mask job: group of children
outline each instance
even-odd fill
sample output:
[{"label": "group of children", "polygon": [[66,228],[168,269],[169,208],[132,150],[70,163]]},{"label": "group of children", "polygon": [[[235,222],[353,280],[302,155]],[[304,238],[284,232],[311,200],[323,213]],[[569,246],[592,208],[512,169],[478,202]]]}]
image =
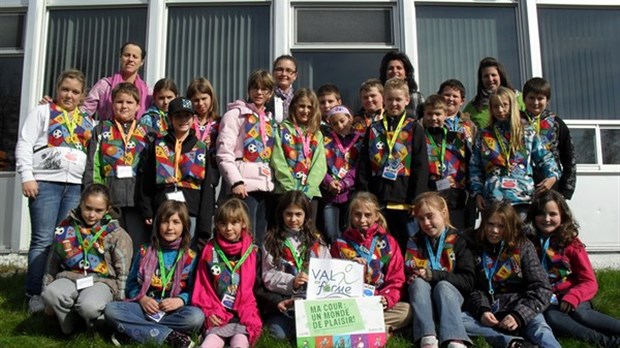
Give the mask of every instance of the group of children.
[{"label": "group of children", "polygon": [[[551,94],[549,83],[537,77],[524,85],[525,110],[521,111],[514,90],[499,86],[488,96],[489,126],[475,125],[461,109],[466,93],[459,80],[448,80],[421,105],[422,115],[408,114],[411,98],[407,81],[396,77],[382,83],[372,78],[361,85],[362,110],[354,115],[342,103],[337,87],[328,84],[317,92],[302,87],[287,97],[269,71],[257,70],[248,78],[247,98],[230,103],[221,119],[217,114],[217,99],[212,85],[205,77],[193,80],[183,99],[171,79],[160,79],[153,90],[154,105],[139,116],[140,91],[131,83],[119,83],[111,92],[114,118],[88,127],[79,149],[84,155],[83,191],[79,205],[56,228],[42,298],[57,317],[64,333],[72,332],[79,315],[91,326],[104,318],[116,331],[113,340],[168,342],[176,347],[194,346],[190,334],[203,329],[203,347],[248,347],[258,340],[264,324],[276,338],[294,339],[294,299],[304,299],[310,257],[348,259],[365,265],[365,287],[381,300],[388,332],[413,324],[413,340],[422,347],[464,347],[473,344],[468,337],[482,335],[495,347],[526,347],[523,336],[542,347],[560,346],[550,330],[579,337],[606,346],[617,346],[620,339],[620,322],[593,311],[589,300],[596,294],[596,280],[566,202],[574,189],[574,159],[568,128],[546,106]],[[59,108],[72,150],[74,122],[60,100],[50,108]],[[277,121],[269,106],[279,88],[288,116]],[[285,55],[274,62],[274,72],[285,62],[280,75],[296,74],[296,61]],[[474,226],[476,208],[482,212],[481,227],[469,233]],[[76,80],[61,74],[58,98],[65,79]],[[214,192],[222,176],[219,199]],[[522,221],[529,221],[529,233]]]}]

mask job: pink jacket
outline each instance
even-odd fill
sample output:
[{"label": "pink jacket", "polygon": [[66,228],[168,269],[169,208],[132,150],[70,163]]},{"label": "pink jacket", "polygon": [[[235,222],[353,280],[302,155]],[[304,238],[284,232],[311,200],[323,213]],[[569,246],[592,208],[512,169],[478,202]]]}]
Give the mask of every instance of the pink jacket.
[{"label": "pink jacket", "polygon": [[[243,181],[246,186],[247,192],[263,191],[270,192],[274,190],[273,174],[268,175],[261,174],[261,170],[270,172],[269,163],[264,164],[257,162],[245,162],[242,160],[244,151],[244,140],[246,135],[244,129],[244,125],[247,115],[258,112],[253,104],[249,103],[242,100],[238,100],[228,105],[228,110],[221,119],[219,133],[217,141],[217,151],[216,156],[220,172],[226,184],[230,187],[239,181]],[[271,121],[271,114],[267,113],[266,119]]]},{"label": "pink jacket", "polygon": [[[111,90],[123,80],[119,73],[115,73],[114,75],[100,79],[91,89],[82,105],[81,104],[80,109],[92,117],[96,112],[98,121],[113,120],[113,112],[111,96]],[[139,120],[146,110],[152,103],[152,91],[142,79],[137,75],[134,84],[138,89],[140,93],[140,101],[139,109],[135,118]]]},{"label": "pink jacket", "polygon": [[575,308],[582,302],[591,300],[596,294],[598,290],[598,284],[585,247],[581,241],[576,237],[563,251],[562,256],[567,259],[570,266],[571,274],[567,277],[566,281],[556,285],[552,284],[554,293],[559,294],[563,294],[561,300],[568,302]]}]

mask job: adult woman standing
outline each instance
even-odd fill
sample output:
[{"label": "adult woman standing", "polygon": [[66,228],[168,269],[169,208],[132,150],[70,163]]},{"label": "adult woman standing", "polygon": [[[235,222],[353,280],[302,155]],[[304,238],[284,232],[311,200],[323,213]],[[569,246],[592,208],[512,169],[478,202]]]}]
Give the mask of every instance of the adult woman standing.
[{"label": "adult woman standing", "polygon": [[22,190],[25,197],[29,198],[29,208],[31,219],[31,240],[28,257],[28,270],[26,278],[26,292],[29,297],[29,311],[34,312],[43,311],[44,305],[40,296],[42,288],[42,280],[50,247],[54,237],[54,227],[67,216],[70,210],[78,206],[83,173],[87,158],[86,151],[93,127],[92,119],[77,108],[84,97],[85,85],[84,73],[71,69],[60,74],[57,82],[55,102],[38,106],[31,111],[26,118],[16,146],[16,168],[22,178]]},{"label": "adult woman standing", "polygon": [[81,106],[81,110],[100,121],[113,119],[111,92],[114,87],[120,83],[126,82],[134,84],[138,89],[140,93],[140,100],[138,112],[137,111],[138,118],[145,113],[146,108],[150,106],[152,102],[151,90],[141,78],[138,73],[140,68],[143,66],[146,55],[145,51],[139,44],[132,42],[127,42],[121,47],[120,62],[120,70],[111,76],[102,78],[93,86],[84,102]]},{"label": "adult woman standing", "polygon": [[380,67],[380,81],[384,86],[386,81],[392,78],[398,78],[406,81],[410,92],[410,102],[407,107],[406,110],[409,115],[413,115],[417,118],[421,118],[423,111],[419,110],[424,102],[424,97],[418,90],[418,86],[414,76],[414,68],[409,58],[405,53],[396,51],[387,52],[382,59]]},{"label": "adult woman standing", "polygon": [[467,104],[463,112],[469,114],[471,119],[479,129],[484,129],[489,125],[491,117],[489,111],[489,97],[497,91],[499,87],[505,87],[514,91],[517,96],[517,101],[520,110],[524,110],[524,104],[522,96],[512,85],[509,80],[507,74],[503,65],[493,57],[486,57],[480,61],[477,74],[478,79],[476,96]]}]

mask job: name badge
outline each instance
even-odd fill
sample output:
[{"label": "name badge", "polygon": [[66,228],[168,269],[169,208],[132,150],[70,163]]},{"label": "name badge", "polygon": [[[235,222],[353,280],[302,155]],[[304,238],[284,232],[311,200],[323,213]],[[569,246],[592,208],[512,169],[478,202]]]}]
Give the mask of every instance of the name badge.
[{"label": "name badge", "polygon": [[224,294],[224,295],[221,301],[222,304],[225,308],[230,309],[232,310],[235,302],[236,297],[229,294]]},{"label": "name badge", "polygon": [[397,179],[398,174],[398,170],[399,169],[388,166],[385,166],[383,172],[382,177],[386,179],[394,181]]},{"label": "name badge", "polygon": [[374,296],[375,292],[375,286],[368,284],[364,284],[363,296],[366,297],[370,297]]},{"label": "name badge", "polygon": [[552,294],[550,300],[550,304],[554,304],[555,305],[559,304],[556,294]]},{"label": "name badge", "polygon": [[436,187],[438,192],[439,191],[446,190],[451,188],[450,180],[448,178],[445,178],[435,181]]},{"label": "name badge", "polygon": [[167,200],[172,200],[181,202],[185,202],[185,199],[182,191],[180,190],[178,191],[177,191],[166,193],[166,196]]},{"label": "name badge", "polygon": [[338,173],[338,178],[343,179],[346,175],[348,171],[348,170],[343,167],[341,168],[340,169]]},{"label": "name badge", "polygon": [[269,166],[265,164],[263,165],[261,165],[259,169],[259,175],[266,177],[271,177],[271,170]]},{"label": "name badge", "polygon": [[165,316],[165,312],[161,311],[153,314],[147,314],[147,318],[148,318],[153,321],[158,322]]},{"label": "name badge", "polygon": [[76,284],[77,290],[81,290],[92,286],[94,285],[94,281],[93,276],[86,276],[88,277],[81,278],[76,280]]},{"label": "name badge", "polygon": [[123,165],[119,165],[121,166],[117,166],[116,175],[116,177],[120,179],[125,178],[129,178],[133,177],[133,169],[131,166]]},{"label": "name badge", "polygon": [[516,179],[503,177],[502,179],[501,177],[501,188],[504,189],[514,189],[517,187],[517,183]]}]

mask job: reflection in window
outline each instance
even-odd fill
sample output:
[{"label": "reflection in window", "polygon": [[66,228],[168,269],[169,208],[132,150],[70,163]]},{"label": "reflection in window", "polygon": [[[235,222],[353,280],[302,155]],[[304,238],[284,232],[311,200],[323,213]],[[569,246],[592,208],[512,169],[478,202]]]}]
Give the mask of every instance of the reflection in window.
[{"label": "reflection in window", "polygon": [[603,164],[620,164],[620,131],[619,127],[614,129],[600,129],[601,136],[602,154],[603,160]]},{"label": "reflection in window", "polygon": [[514,7],[452,6],[416,5],[420,86],[422,93],[426,95],[436,93],[439,86],[443,81],[453,78],[459,79],[466,88],[467,100],[471,99],[476,93],[477,77],[477,69],[481,59],[488,56],[497,58],[506,68],[510,81],[515,88],[520,89],[522,85],[520,68],[516,19],[516,12]]},{"label": "reflection in window", "polygon": [[296,12],[296,43],[372,43],[393,45],[393,34],[392,13],[391,8],[298,8]]},{"label": "reflection in window", "polygon": [[21,13],[0,13],[0,48],[23,49],[24,25],[25,15]]},{"label": "reflection in window", "polygon": [[343,103],[352,108],[354,112],[360,107],[359,94],[360,85],[368,78],[379,78],[379,68],[382,57],[385,55],[385,51],[366,52],[352,51],[332,51],[328,52],[293,52],[298,62],[298,71],[297,86],[301,86],[310,88],[316,91],[322,84],[335,84],[340,90]]},{"label": "reflection in window", "polygon": [[252,71],[260,68],[271,70],[269,54],[270,42],[270,6],[216,6],[194,7],[171,7],[169,11],[168,40],[166,67],[166,74],[178,84],[180,94],[185,95],[185,90],[192,79],[202,76],[210,80],[216,92],[220,107],[220,112],[225,112],[227,103],[247,96],[247,80]]},{"label": "reflection in window", "polygon": [[103,77],[110,76],[119,70],[120,47],[127,41],[137,42],[144,47],[146,40],[146,28],[147,8],[117,8],[115,9],[61,10],[54,10],[50,11],[47,47],[44,93],[51,95],[55,92],[55,82],[61,72],[69,68],[76,68],[80,70],[86,75],[88,88]]},{"label": "reflection in window", "polygon": [[15,159],[14,155],[19,125],[19,119],[23,57],[0,57],[0,171],[15,171]]},{"label": "reflection in window", "polygon": [[549,80],[552,86],[552,108],[565,119],[617,119],[620,115],[620,85],[617,80],[620,75],[620,65],[617,60],[620,55],[620,37],[617,24],[620,23],[620,9],[614,8],[589,9],[585,8],[538,8],[541,53],[544,77]]},{"label": "reflection in window", "polygon": [[597,164],[596,147],[596,138],[595,129],[591,128],[574,128],[570,127],[570,134],[573,141],[574,146],[575,150],[575,158],[577,164]]}]

